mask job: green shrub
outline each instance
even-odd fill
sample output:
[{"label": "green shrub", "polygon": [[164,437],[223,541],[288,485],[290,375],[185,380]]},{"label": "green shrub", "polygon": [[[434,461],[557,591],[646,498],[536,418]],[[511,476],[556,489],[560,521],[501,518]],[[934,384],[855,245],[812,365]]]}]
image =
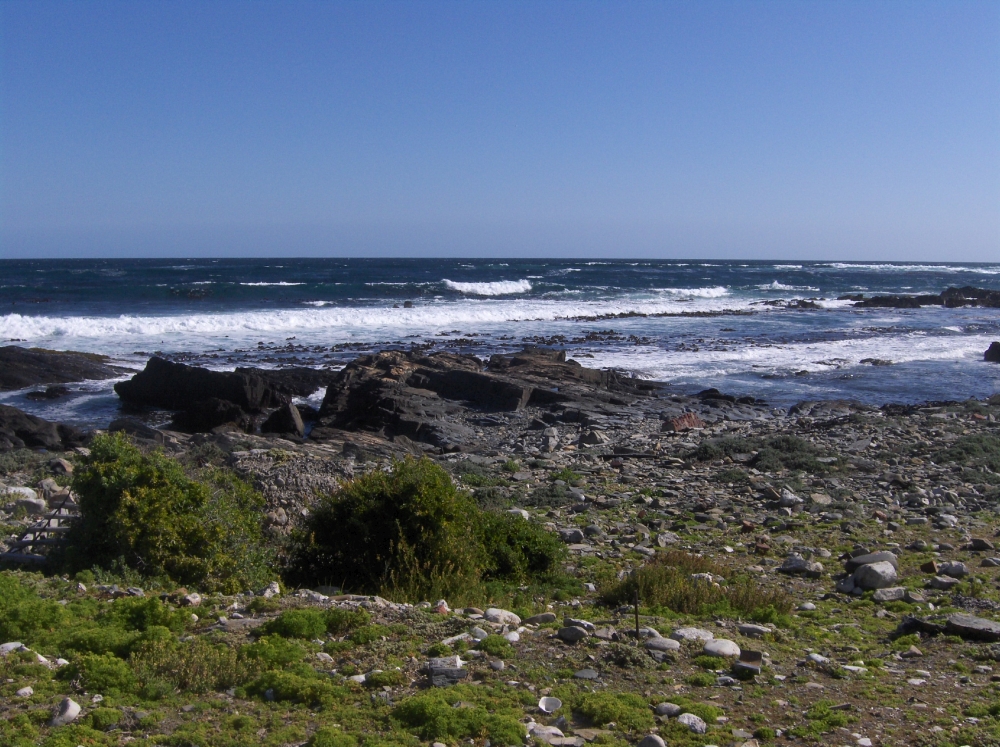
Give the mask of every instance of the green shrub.
[{"label": "green shrub", "polygon": [[66,622],[66,612],[62,606],[52,601],[43,600],[14,573],[0,571],[0,638],[4,641],[31,641],[41,632],[58,628]]},{"label": "green shrub", "polygon": [[339,699],[346,696],[350,691],[345,688],[335,686],[327,679],[322,679],[310,669],[305,668],[297,672],[283,671],[270,671],[263,674],[247,687],[247,692],[258,697],[278,701],[288,701],[310,705],[329,706]]},{"label": "green shrub", "polygon": [[596,725],[603,726],[613,721],[622,731],[639,731],[651,729],[654,724],[652,712],[644,699],[634,694],[620,693],[597,692],[583,694],[573,708]]},{"label": "green shrub", "polygon": [[682,614],[736,613],[742,616],[752,616],[763,610],[769,610],[769,614],[787,615],[792,609],[792,600],[783,589],[761,586],[749,577],[741,577],[724,586],[716,585],[690,577],[694,573],[707,573],[720,574],[721,569],[710,560],[678,551],[657,554],[655,558],[621,580],[616,580],[601,588],[600,600],[606,605],[613,606],[632,603],[637,587],[641,604],[654,608],[664,608]]},{"label": "green shrub", "polygon": [[132,670],[126,662],[110,654],[83,654],[66,669],[66,676],[74,679],[79,678],[84,688],[90,692],[116,696],[134,693],[138,688],[139,682]]},{"label": "green shrub", "polygon": [[253,643],[242,646],[238,652],[241,659],[251,663],[262,670],[281,669],[300,661],[304,658],[306,651],[299,643],[276,636],[265,636]]},{"label": "green shrub", "polygon": [[153,627],[163,627],[174,633],[182,633],[190,619],[190,612],[172,608],[155,597],[140,598],[126,597],[114,601],[105,617],[106,620],[126,630],[146,631]]},{"label": "green shrub", "polygon": [[492,744],[520,745],[524,738],[524,728],[514,711],[509,709],[495,709],[492,713],[478,703],[455,707],[459,699],[457,692],[435,690],[403,701],[391,712],[394,718],[425,741],[441,740],[449,742],[467,739],[489,739]]},{"label": "green shrub", "polygon": [[119,723],[122,718],[122,713],[119,709],[101,707],[94,710],[88,716],[88,720],[91,728],[101,731],[103,731]]},{"label": "green shrub", "polygon": [[266,582],[272,576],[258,518],[264,503],[258,494],[233,475],[220,471],[211,472],[207,483],[190,479],[177,462],[157,451],[145,455],[121,432],[95,437],[87,463],[76,472],[72,485],[79,497],[81,519],[68,534],[61,561],[72,571],[96,566],[107,570],[119,564],[148,576],[211,590],[234,592]]},{"label": "green shrub", "polygon": [[685,679],[686,683],[694,687],[708,687],[714,685],[716,680],[715,676],[707,672],[702,672],[690,676]]},{"label": "green shrub", "polygon": [[337,729],[325,727],[316,731],[306,744],[306,747],[357,747],[357,740],[356,738]]},{"label": "green shrub", "polygon": [[374,673],[367,675],[364,683],[366,687],[378,688],[387,686],[392,687],[397,687],[408,682],[406,675],[400,670],[393,669]]},{"label": "green shrub", "polygon": [[261,626],[261,632],[266,635],[276,635],[286,638],[316,639],[324,635],[327,630],[327,620],[322,610],[309,608],[288,610]]},{"label": "green shrub", "polygon": [[756,739],[763,740],[772,740],[776,738],[776,733],[774,729],[770,727],[760,727],[754,730],[753,735]]},{"label": "green shrub", "polygon": [[707,670],[713,671],[723,669],[728,669],[730,665],[729,661],[722,657],[707,655],[701,655],[696,657],[693,661],[695,665]]},{"label": "green shrub", "polygon": [[326,612],[326,631],[333,635],[343,635],[355,629],[369,624],[371,619],[369,613],[361,608],[351,610],[333,607]]},{"label": "green shrub", "polygon": [[502,636],[494,634],[490,634],[478,643],[477,648],[492,656],[503,657],[513,655],[513,648],[508,640]]},{"label": "green shrub", "polygon": [[503,513],[482,512],[478,514],[477,533],[483,543],[484,559],[482,570],[482,578],[518,582],[523,582],[539,576],[543,576],[554,571],[565,554],[565,546],[554,533],[548,532],[538,525],[519,516]]},{"label": "green shrub", "polygon": [[388,637],[392,632],[387,626],[377,625],[369,625],[361,627],[355,630],[350,634],[349,639],[354,643],[358,645],[366,645],[379,640],[383,637]]},{"label": "green shrub", "polygon": [[263,666],[246,666],[245,661],[240,661],[237,650],[223,644],[215,644],[201,637],[188,641],[164,640],[142,644],[131,654],[130,663],[141,683],[141,693],[146,697],[154,700],[165,696],[175,688],[185,692],[202,693],[230,688],[242,682],[249,671]]},{"label": "green shrub", "polygon": [[335,494],[322,498],[302,531],[296,534],[288,577],[296,584],[336,583],[355,590],[415,600],[443,596],[453,601],[482,594],[480,582],[491,580],[519,582],[553,570],[564,552],[561,543],[542,529],[513,516],[482,511],[469,495],[456,489],[447,472],[429,459],[409,459],[395,463],[390,471],[375,470],[343,484]]}]

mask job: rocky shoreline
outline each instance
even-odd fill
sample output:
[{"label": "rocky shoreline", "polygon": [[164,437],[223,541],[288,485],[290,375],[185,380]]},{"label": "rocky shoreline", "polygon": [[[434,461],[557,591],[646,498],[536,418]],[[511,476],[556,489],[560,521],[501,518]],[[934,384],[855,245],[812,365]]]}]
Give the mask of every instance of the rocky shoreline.
[{"label": "rocky shoreline", "polygon": [[[153,358],[144,371],[115,388],[128,407],[175,410],[171,426],[152,429],[133,413],[108,425],[181,460],[224,466],[251,482],[267,502],[261,518],[267,534],[279,540],[308,515],[318,495],[335,491],[341,481],[409,455],[433,458],[485,508],[516,512],[559,536],[569,553],[563,570],[580,584],[573,592],[529,603],[524,619],[505,609],[451,608],[432,599],[397,603],[375,597],[342,595],[332,588],[251,590],[236,596],[162,594],[170,605],[199,605],[191,635],[238,645],[287,609],[365,609],[382,631],[377,639],[360,642],[347,635],[319,638],[308,665],[349,689],[349,702],[366,715],[353,734],[392,732],[380,713],[435,686],[469,683],[513,693],[526,736],[549,745],[632,743],[653,747],[669,744],[850,744],[948,745],[1000,743],[995,707],[1000,686],[1000,539],[1000,398],[876,407],[845,401],[802,402],[788,410],[713,390],[683,397],[647,381],[583,367],[558,350],[529,349],[481,361],[471,356],[392,351],[359,357],[339,372],[240,370],[221,374]],[[711,562],[705,583],[719,587],[743,575],[794,600],[793,611],[757,620],[608,603],[608,586],[676,551]],[[67,495],[68,475],[87,452],[84,435],[44,421],[17,425],[15,408],[1,408],[0,447],[19,458],[4,462],[3,548]],[[183,732],[194,723],[218,730],[218,714],[244,713],[267,736],[279,729],[263,715],[266,709],[299,728],[274,744],[302,744],[331,720],[271,697],[234,690],[139,704],[155,723],[134,715],[140,706],[121,700],[122,726],[105,730],[109,744]],[[95,693],[41,686],[42,674],[17,675],[6,653],[2,715],[8,720],[72,697],[80,719],[97,709]],[[578,708],[551,708],[538,698],[568,698],[568,693],[630,694],[649,706],[637,727]],[[64,584],[50,593],[102,601],[148,592],[107,586],[80,590]],[[324,386],[327,392],[318,411],[293,404]],[[508,641],[500,655],[476,644],[492,635]],[[462,689],[469,708],[485,707]],[[15,695],[26,686],[38,695]]]}]

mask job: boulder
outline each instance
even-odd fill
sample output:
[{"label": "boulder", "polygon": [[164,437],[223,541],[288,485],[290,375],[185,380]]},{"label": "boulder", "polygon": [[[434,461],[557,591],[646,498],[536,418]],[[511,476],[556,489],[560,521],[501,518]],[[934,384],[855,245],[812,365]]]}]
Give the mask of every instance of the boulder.
[{"label": "boulder", "polygon": [[302,438],[305,434],[305,427],[298,408],[293,403],[289,402],[273,412],[264,422],[261,426],[261,432],[266,433],[289,434]]},{"label": "boulder", "polygon": [[666,747],[666,743],[661,736],[654,734],[648,734],[638,743],[638,747]]},{"label": "boulder", "polygon": [[874,553],[867,553],[850,558],[846,561],[845,566],[846,572],[851,573],[861,566],[881,562],[889,562],[898,572],[898,559],[893,553],[886,551],[882,551]]},{"label": "boulder", "polygon": [[568,626],[559,629],[557,633],[558,638],[568,643],[575,643],[586,638],[589,634],[584,628],[576,626]]},{"label": "boulder", "polygon": [[949,616],[945,623],[945,632],[950,634],[957,635],[965,639],[992,642],[1000,641],[1000,623],[967,614],[957,613]]},{"label": "boulder", "polygon": [[878,602],[900,601],[906,598],[906,589],[903,587],[889,587],[887,588],[881,588],[876,590],[873,595],[873,601]]},{"label": "boulder", "polygon": [[965,577],[969,572],[968,568],[964,562],[958,561],[947,561],[939,564],[938,571],[939,575],[947,576],[958,579]]},{"label": "boulder", "polygon": [[498,608],[487,608],[483,614],[484,619],[489,622],[516,626],[520,624],[521,620],[518,615],[510,611]]},{"label": "boulder", "polygon": [[533,624],[535,625],[551,623],[556,621],[556,615],[550,612],[546,612],[535,615],[524,620],[524,624]]},{"label": "boulder", "polygon": [[60,451],[82,446],[89,440],[89,436],[75,428],[64,424],[51,422],[6,405],[0,405],[0,451],[6,451],[17,448],[42,448],[56,451]]},{"label": "boulder", "polygon": [[465,667],[465,663],[458,655],[454,656],[431,658],[426,668],[433,686],[440,687],[451,685],[463,679],[468,675],[468,671]]},{"label": "boulder", "polygon": [[707,725],[705,721],[697,715],[689,713],[683,713],[677,717],[677,722],[687,726],[691,732],[698,734],[705,734],[707,730]]},{"label": "boulder", "polygon": [[55,727],[63,726],[73,722],[79,717],[81,710],[80,705],[70,698],[64,698],[61,702],[56,712],[49,723],[50,726]]},{"label": "boulder", "polygon": [[682,708],[674,703],[664,702],[655,706],[654,713],[659,716],[672,717],[676,717],[682,712]]},{"label": "boulder", "polygon": [[994,340],[984,354],[984,360],[987,362],[996,363],[1000,363],[1000,342]]},{"label": "boulder", "polygon": [[777,571],[792,575],[804,575],[813,578],[818,578],[823,572],[824,568],[822,564],[816,561],[807,560],[797,553],[791,553],[783,562]]},{"label": "boulder", "polygon": [[209,400],[221,400],[233,403],[248,412],[258,412],[262,409],[283,404],[288,400],[288,396],[281,393],[270,383],[256,374],[214,371],[169,361],[155,356],[147,362],[145,369],[128,380],[115,385],[115,390],[123,401],[133,405],[156,407],[173,410],[186,410],[193,404]]},{"label": "boulder", "polygon": [[855,570],[853,576],[854,585],[864,590],[880,589],[890,587],[897,579],[896,569],[889,561],[879,561],[879,562],[863,565]]},{"label": "boulder", "polygon": [[706,641],[714,639],[714,634],[707,630],[691,627],[685,627],[675,630],[670,636],[670,638],[679,641]]},{"label": "boulder", "polygon": [[308,397],[320,389],[328,386],[336,379],[338,371],[334,371],[304,367],[295,367],[279,369],[267,369],[243,367],[237,367],[234,373],[257,377],[268,383],[276,392],[289,398],[293,396]]},{"label": "boulder", "polygon": [[740,648],[735,642],[725,639],[717,638],[706,642],[703,648],[703,653],[710,656],[729,657],[739,657],[741,652]]},{"label": "boulder", "polygon": [[129,370],[111,365],[107,356],[69,351],[59,351],[13,346],[0,347],[0,391],[7,391],[47,384],[62,384],[87,380],[104,380],[120,376]]}]

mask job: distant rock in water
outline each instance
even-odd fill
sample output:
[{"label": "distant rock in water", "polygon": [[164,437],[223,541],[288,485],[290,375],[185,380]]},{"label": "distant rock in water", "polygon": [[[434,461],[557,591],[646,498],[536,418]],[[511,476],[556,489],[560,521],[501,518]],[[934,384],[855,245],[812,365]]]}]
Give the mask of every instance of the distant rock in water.
[{"label": "distant rock in water", "polygon": [[265,408],[279,406],[289,400],[289,396],[278,391],[274,384],[255,373],[237,372],[218,372],[173,362],[154,356],[147,363],[145,369],[127,381],[116,384],[114,388],[121,399],[130,404],[176,410],[197,410],[195,404],[214,399],[231,402],[247,412],[258,412]]},{"label": "distant rock in water", "polygon": [[88,435],[71,426],[59,423],[54,423],[26,413],[16,408],[0,404],[0,451],[7,451],[18,448],[43,448],[51,450],[64,450],[84,445],[88,439]]},{"label": "distant rock in water", "polygon": [[15,346],[0,347],[0,391],[7,391],[48,384],[62,384],[86,380],[103,380],[120,376],[129,370],[108,364],[109,357],[101,355],[69,351],[56,351]]},{"label": "distant rock in water", "polygon": [[1000,342],[994,340],[984,354],[984,360],[987,362],[1000,363]]},{"label": "distant rock in water", "polygon": [[[867,299],[859,297],[853,305],[864,308],[919,308],[923,306],[939,305],[949,308],[955,308],[971,306],[978,307],[1000,308],[1000,291],[965,286],[961,288],[950,287],[940,294],[875,296]],[[841,297],[847,299],[853,297]]]}]

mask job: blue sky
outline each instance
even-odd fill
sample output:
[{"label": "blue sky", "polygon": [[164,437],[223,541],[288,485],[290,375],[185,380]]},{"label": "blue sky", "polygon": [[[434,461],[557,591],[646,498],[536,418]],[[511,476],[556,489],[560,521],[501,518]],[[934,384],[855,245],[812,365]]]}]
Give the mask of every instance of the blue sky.
[{"label": "blue sky", "polygon": [[0,256],[562,256],[942,260],[1000,260],[1000,3],[994,2],[387,2],[58,2],[1,0],[0,5]]}]

